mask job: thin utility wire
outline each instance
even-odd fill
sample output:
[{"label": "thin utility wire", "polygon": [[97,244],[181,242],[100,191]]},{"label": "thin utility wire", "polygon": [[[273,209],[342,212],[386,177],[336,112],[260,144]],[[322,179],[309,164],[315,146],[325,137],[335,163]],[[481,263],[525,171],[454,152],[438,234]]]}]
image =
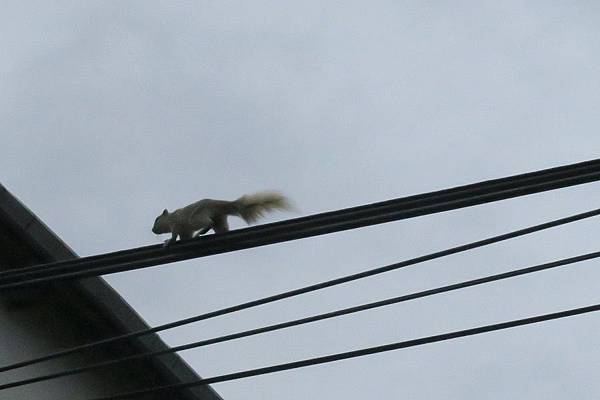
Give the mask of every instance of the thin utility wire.
[{"label": "thin utility wire", "polygon": [[89,350],[98,346],[105,345],[139,337],[149,334],[167,330],[200,321],[209,319],[262,305],[308,293],[395,270],[451,255],[467,251],[555,227],[578,221],[599,215],[600,209],[590,211],[573,215],[517,230],[421,256],[393,264],[349,275],[285,292],[229,307],[179,320],[154,327],[125,334],[74,347],[27,360],[0,367],[0,372],[11,370],[62,357],[83,351]]},{"label": "thin utility wire", "polygon": [[431,289],[347,308],[312,316],[249,330],[186,344],[163,350],[133,355],[85,366],[0,385],[0,391],[12,388],[95,370],[123,362],[144,359],[214,344],[297,326],[342,316],[425,297],[506,279],[551,269],[600,257],[599,251],[515,270]]},{"label": "thin utility wire", "polygon": [[322,364],[369,355],[454,339],[496,331],[578,315],[600,311],[600,303],[590,306],[572,309],[494,324],[436,335],[405,341],[334,354],[292,362],[237,372],[193,381],[168,385],[91,399],[95,400],[119,400],[133,398],[151,394],[170,392],[176,390],[240,379]]},{"label": "thin utility wire", "polygon": [[161,246],[149,246],[118,252],[33,267],[21,273],[11,273],[0,278],[0,290],[7,290],[54,282],[127,271],[184,260],[315,236],[456,209],[600,180],[600,159],[580,163],[457,187],[449,189],[340,210],[233,231],[225,234],[208,236],[175,244],[166,249]]}]

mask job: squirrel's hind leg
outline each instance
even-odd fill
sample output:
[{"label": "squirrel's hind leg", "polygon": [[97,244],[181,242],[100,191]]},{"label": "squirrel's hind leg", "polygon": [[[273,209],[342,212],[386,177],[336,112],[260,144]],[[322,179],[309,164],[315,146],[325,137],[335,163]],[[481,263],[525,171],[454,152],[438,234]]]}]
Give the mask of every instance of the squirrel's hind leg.
[{"label": "squirrel's hind leg", "polygon": [[194,234],[194,238],[198,237],[207,233],[212,227],[212,225],[203,228],[199,231]]},{"label": "squirrel's hind leg", "polygon": [[225,233],[229,231],[229,228],[227,220],[227,216],[223,215],[216,218],[215,219],[214,228],[213,228],[215,233],[218,234]]}]

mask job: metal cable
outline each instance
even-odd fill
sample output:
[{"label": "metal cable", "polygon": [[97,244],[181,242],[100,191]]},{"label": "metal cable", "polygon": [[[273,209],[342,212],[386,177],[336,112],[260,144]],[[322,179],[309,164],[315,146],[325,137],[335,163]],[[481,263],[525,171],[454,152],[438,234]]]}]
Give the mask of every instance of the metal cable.
[{"label": "metal cable", "polygon": [[79,352],[89,350],[98,346],[135,338],[216,317],[308,293],[391,271],[478,248],[555,227],[600,215],[600,208],[586,212],[577,214],[495,236],[410,259],[397,263],[349,275],[277,294],[248,302],[168,323],[154,327],[125,334],[74,347],[31,359],[0,367],[0,372],[11,370],[58,358]]},{"label": "metal cable", "polygon": [[600,311],[600,304],[594,305],[526,318],[488,325],[410,340],[329,355],[292,362],[237,372],[194,381],[155,387],[151,388],[92,399],[93,400],[118,400],[134,398],[150,394],[163,393],[199,386],[234,380],[316,365],[401,349],[475,335],[558,319],[588,313]]},{"label": "metal cable", "polygon": [[600,251],[519,269],[431,289],[347,308],[303,318],[213,338],[186,344],[163,350],[132,355],[81,367],[8,383],[0,385],[0,390],[3,390],[44,381],[91,371],[110,366],[118,363],[143,359],[229,341],[315,322],[408,301],[479,285],[533,273],[568,265],[600,257]]},{"label": "metal cable", "polygon": [[210,235],[197,239],[177,243],[166,249],[159,245],[151,246],[31,267],[20,272],[8,272],[0,276],[0,290],[16,289],[33,285],[127,271],[194,258],[217,254],[314,236],[461,208],[564,187],[600,180],[600,159],[575,164],[433,192],[325,213],[238,230],[219,235]]}]

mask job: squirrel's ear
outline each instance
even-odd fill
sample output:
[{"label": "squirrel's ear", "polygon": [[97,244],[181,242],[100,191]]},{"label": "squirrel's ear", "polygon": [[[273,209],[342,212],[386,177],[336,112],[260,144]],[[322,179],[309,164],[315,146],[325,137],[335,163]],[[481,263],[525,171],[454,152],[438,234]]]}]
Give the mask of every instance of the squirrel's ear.
[{"label": "squirrel's ear", "polygon": [[167,215],[168,214],[168,210],[166,209],[164,209],[162,215]]}]

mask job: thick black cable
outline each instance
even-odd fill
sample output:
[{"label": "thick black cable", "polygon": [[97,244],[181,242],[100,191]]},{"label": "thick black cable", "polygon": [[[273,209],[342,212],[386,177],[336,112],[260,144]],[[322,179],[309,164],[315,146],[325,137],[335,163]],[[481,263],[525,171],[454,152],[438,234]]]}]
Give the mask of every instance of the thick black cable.
[{"label": "thick black cable", "polygon": [[0,276],[0,290],[5,290],[52,282],[133,270],[177,261],[266,245],[398,220],[466,207],[559,188],[600,180],[600,159],[570,165],[433,192],[320,214],[233,231],[226,234],[209,236],[176,244],[167,250],[158,245],[49,264],[44,267],[37,266],[32,270]]},{"label": "thick black cable", "polygon": [[168,323],[154,327],[89,343],[52,353],[39,357],[0,367],[0,372],[16,369],[83,351],[99,346],[139,337],[150,334],[209,319],[266,304],[331,287],[406,267],[485,246],[544,230],[600,215],[600,208],[586,212],[577,214],[495,236],[421,256],[386,266],[373,269],[288,291],[248,302]]},{"label": "thick black cable", "polygon": [[[600,161],[598,159],[585,162],[528,173],[454,188],[412,196],[404,198],[339,210],[277,223],[239,230],[235,232],[251,231],[258,229],[264,231],[267,226],[274,228],[279,224],[294,222],[307,222],[318,217],[334,216],[349,212],[381,205],[390,205],[395,202],[401,201],[420,201],[431,198],[433,194],[440,196],[455,195],[461,195],[465,196],[478,193],[482,190],[481,186],[485,184],[487,188],[505,186],[509,184],[532,182],[536,179],[558,179],[563,178],[569,174],[594,172]],[[45,270],[52,267],[58,267],[91,262],[103,261],[107,259],[120,260],[143,253],[161,249],[161,245],[151,245],[138,248],[122,250],[114,252],[66,260],[0,272],[0,279],[9,276],[13,276],[36,271]],[[219,238],[225,238],[221,234]]]},{"label": "thick black cable", "polygon": [[415,339],[366,348],[324,356],[243,371],[187,382],[161,386],[151,388],[92,399],[93,400],[119,400],[133,398],[151,394],[162,393],[194,387],[273,373],[354,358],[438,342],[496,331],[578,315],[600,311],[600,303],[595,305],[546,314],[494,324]]},{"label": "thick black cable", "polygon": [[[196,249],[189,253],[169,254],[153,257],[149,257],[116,265],[112,265],[56,274],[52,271],[40,272],[41,277],[22,281],[16,277],[17,282],[0,285],[0,291],[27,287],[64,280],[69,280],[134,270],[193,258],[197,258],[234,251],[272,244],[334,232],[352,228],[347,225],[352,221],[344,221],[345,227],[341,227],[335,225],[319,226],[311,230],[295,231],[285,231],[275,235],[246,239],[242,239],[237,242],[207,247],[201,250]],[[435,213],[487,202],[490,196],[498,196],[498,192],[491,195],[483,195],[465,200],[461,200],[404,210],[403,212],[396,212],[393,220],[397,220]],[[390,218],[386,214],[371,219],[369,223],[363,225],[371,225],[386,222],[390,222],[380,218]],[[594,173],[595,178],[600,179],[600,173]],[[499,193],[503,196],[507,193]]]},{"label": "thick black cable", "polygon": [[465,288],[538,272],[600,257],[600,251],[582,255],[493,275],[422,291],[338,310],[249,330],[186,344],[158,351],[142,353],[102,362],[82,367],[76,368],[0,385],[0,390],[3,390],[44,381],[91,371],[110,366],[119,363],[143,359],[229,341],[306,324],[351,314],[377,308]]},{"label": "thick black cable", "polygon": [[[191,252],[173,252],[160,248],[160,252],[156,255],[148,255],[140,258],[133,254],[134,258],[116,265],[96,266],[90,266],[80,269],[75,266],[55,268],[51,267],[42,271],[32,272],[6,277],[0,282],[21,282],[13,285],[1,285],[0,289],[15,288],[59,280],[79,278],[126,271],[193,258],[201,257],[276,243],[364,226],[439,212],[492,201],[502,198],[512,197],[523,194],[523,187],[485,194],[465,199],[452,200],[448,202],[438,202],[432,205],[418,206],[397,211],[391,214],[381,214],[369,217],[356,226],[356,220],[332,221],[325,225],[309,226],[300,230],[284,229],[269,235],[257,235],[249,230],[267,228],[272,224],[236,231],[226,235],[210,236],[199,239],[208,242],[201,248],[193,247]],[[528,191],[548,190],[550,184],[553,189],[556,185],[563,186],[578,181],[583,178],[579,176],[575,178],[565,178],[558,181],[546,182],[527,187]],[[600,179],[600,173],[595,172],[582,177],[586,179]],[[193,245],[199,240],[180,243],[180,247]],[[274,224],[294,224],[295,219]],[[242,235],[233,241],[231,239],[235,234]],[[24,277],[30,280],[23,282]],[[305,218],[319,217],[317,215]]]}]

